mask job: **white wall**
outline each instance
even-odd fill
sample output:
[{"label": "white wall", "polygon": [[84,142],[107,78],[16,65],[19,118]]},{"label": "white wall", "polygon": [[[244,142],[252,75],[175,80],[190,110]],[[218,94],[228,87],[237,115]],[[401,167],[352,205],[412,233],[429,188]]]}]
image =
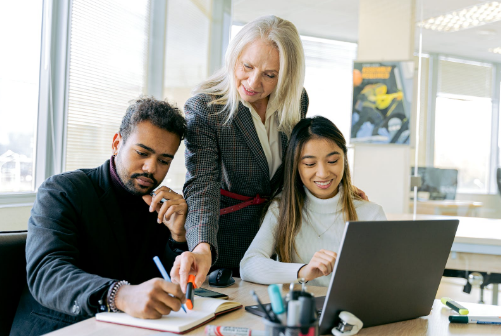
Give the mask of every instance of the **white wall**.
[{"label": "white wall", "polygon": [[358,145],[349,148],[348,156],[352,173],[352,180],[354,185],[365,192],[370,200],[382,206],[385,212],[394,214],[407,213],[408,209],[410,184],[409,171],[409,155],[410,151],[409,146],[393,145]]}]

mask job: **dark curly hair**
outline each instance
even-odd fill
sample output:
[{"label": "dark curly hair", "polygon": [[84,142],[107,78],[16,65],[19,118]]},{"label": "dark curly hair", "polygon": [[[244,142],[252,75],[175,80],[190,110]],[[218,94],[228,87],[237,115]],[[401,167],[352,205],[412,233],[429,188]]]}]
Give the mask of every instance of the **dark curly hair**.
[{"label": "dark curly hair", "polygon": [[154,125],[162,129],[175,134],[179,136],[181,140],[184,139],[187,129],[186,122],[182,113],[181,110],[165,101],[154,99],[156,98],[145,96],[141,96],[138,98],[131,101],[124,117],[123,117],[119,132],[125,142],[137,125],[144,121],[149,121]]}]

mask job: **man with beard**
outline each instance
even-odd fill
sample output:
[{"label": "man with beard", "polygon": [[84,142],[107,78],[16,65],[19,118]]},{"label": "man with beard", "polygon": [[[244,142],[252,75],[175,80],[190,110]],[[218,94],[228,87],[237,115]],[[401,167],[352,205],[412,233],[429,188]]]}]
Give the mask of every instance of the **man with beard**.
[{"label": "man with beard", "polygon": [[165,102],[141,96],[130,105],[112,142],[113,156],[101,166],[93,169],[81,169],[52,176],[41,185],[29,219],[26,251],[28,288],[23,292],[10,335],[40,335],[86,319],[101,311],[123,311],[138,318],[159,318],[172,310],[178,311],[185,299],[178,285],[163,280],[153,260],[158,255],[169,272],[177,254],[187,249],[184,226],[188,206],[182,196],[163,186],[154,191],[164,179],[186,130],[186,124],[181,111]]}]

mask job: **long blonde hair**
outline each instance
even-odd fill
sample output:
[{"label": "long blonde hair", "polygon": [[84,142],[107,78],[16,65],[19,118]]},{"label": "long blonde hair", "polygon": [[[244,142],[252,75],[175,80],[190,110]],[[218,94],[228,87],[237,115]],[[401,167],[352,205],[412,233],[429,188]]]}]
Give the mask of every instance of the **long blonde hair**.
[{"label": "long blonde hair", "polygon": [[301,119],[300,111],[300,100],[303,88],[305,72],[304,50],[296,27],[289,21],[271,15],[261,17],[245,25],[231,41],[226,52],[224,66],[194,89],[194,94],[203,93],[215,96],[210,104],[225,105],[224,110],[228,112],[227,122],[237,113],[240,97],[237,90],[234,73],[240,56],[245,47],[258,39],[262,39],[271,43],[278,51],[280,64],[277,87],[274,92],[274,96],[277,100],[279,116],[279,130],[289,135],[297,122]]},{"label": "long blonde hair", "polygon": [[303,119],[296,125],[292,132],[291,139],[284,160],[284,182],[281,196],[278,200],[279,204],[279,211],[277,231],[275,236],[276,244],[276,252],[281,262],[292,262],[293,252],[297,253],[295,239],[301,227],[302,219],[302,211],[305,204],[306,194],[298,170],[302,149],[307,142],[314,138],[326,139],[335,143],[344,151],[344,174],[339,185],[342,185],[342,199],[343,217],[345,221],[354,220],[358,220],[357,212],[354,205],[353,200],[362,200],[355,190],[351,183],[351,177],[347,157],[347,151],[346,142],[343,135],[335,125],[329,120],[323,117],[316,117]]}]

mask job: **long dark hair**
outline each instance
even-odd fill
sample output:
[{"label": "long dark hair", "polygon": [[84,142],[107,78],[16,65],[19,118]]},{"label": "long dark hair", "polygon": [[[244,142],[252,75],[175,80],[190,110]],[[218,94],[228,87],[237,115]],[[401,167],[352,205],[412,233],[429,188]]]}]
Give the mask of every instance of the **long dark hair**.
[{"label": "long dark hair", "polygon": [[343,135],[337,127],[329,120],[320,116],[303,119],[293,129],[290,140],[283,163],[284,167],[284,174],[283,187],[281,196],[278,200],[279,204],[279,210],[278,223],[276,235],[276,252],[281,262],[292,262],[292,258],[293,252],[297,252],[295,243],[295,239],[301,227],[302,217],[302,210],[304,206],[306,195],[298,170],[302,149],[307,142],[312,139],[325,139],[333,142],[342,149],[344,156],[344,174],[341,180],[340,184],[343,188],[342,200],[344,221],[357,220],[358,218],[353,201],[355,199],[360,200],[361,198],[355,191],[351,183],[351,178],[348,163],[346,141]]}]

